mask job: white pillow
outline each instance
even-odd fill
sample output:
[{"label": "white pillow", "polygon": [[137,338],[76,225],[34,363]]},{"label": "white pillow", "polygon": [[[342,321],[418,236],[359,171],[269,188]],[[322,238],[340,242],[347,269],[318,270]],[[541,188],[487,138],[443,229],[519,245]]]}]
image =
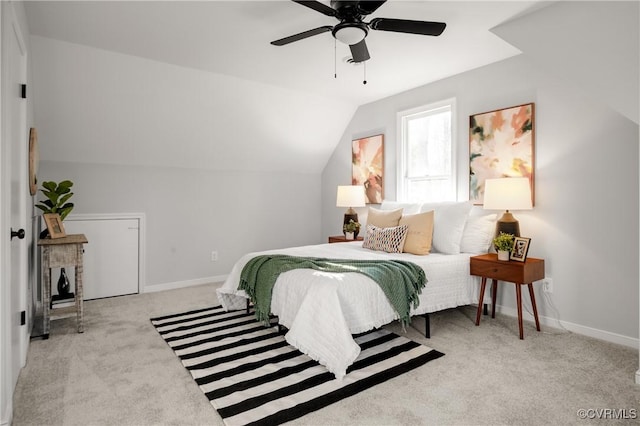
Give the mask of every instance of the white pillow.
[{"label": "white pillow", "polygon": [[417,203],[405,203],[393,201],[383,200],[380,206],[380,210],[390,210],[403,209],[403,214],[408,215],[416,214],[421,212],[420,207],[421,209],[421,204]]},{"label": "white pillow", "polygon": [[422,205],[421,212],[425,212],[435,210],[433,238],[432,246],[435,251],[445,254],[460,254],[460,245],[465,225],[470,212],[473,205],[469,202],[443,202],[441,203],[426,203]]},{"label": "white pillow", "polygon": [[490,215],[478,216],[472,216],[468,217],[463,233],[460,245],[460,251],[463,253],[474,253],[472,254],[486,253],[489,251],[495,232],[497,214],[488,214]]}]

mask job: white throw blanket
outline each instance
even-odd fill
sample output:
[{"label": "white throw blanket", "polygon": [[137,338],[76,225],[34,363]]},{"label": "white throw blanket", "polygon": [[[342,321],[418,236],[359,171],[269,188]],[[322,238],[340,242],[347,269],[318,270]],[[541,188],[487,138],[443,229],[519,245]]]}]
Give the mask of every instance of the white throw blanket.
[{"label": "white throw blanket", "polygon": [[[339,379],[344,376],[349,365],[353,363],[360,353],[360,348],[355,342],[340,310],[340,302],[335,282],[329,281],[317,286],[309,287],[307,292],[289,331],[285,336],[287,342],[323,365]],[[322,318],[322,323],[318,320]]]},{"label": "white throw blanket", "polygon": [[[361,350],[353,340],[352,335],[380,327],[397,319],[397,315],[377,283],[365,275],[357,273],[330,273],[307,269],[296,269],[279,275],[273,290],[271,311],[282,325],[290,329],[285,337],[288,342],[323,365],[338,378],[342,378]],[[412,311],[413,315],[477,302],[477,283],[469,274],[469,255],[437,255],[419,256],[408,254],[392,254],[362,249],[362,243],[355,242],[298,247],[247,254],[238,261],[224,284],[217,292],[221,305],[228,310],[246,309],[246,292],[237,289],[242,269],[247,262],[256,255],[278,253],[296,256],[369,260],[392,259],[411,261],[421,266],[425,271],[428,282],[420,298],[420,306]],[[424,298],[426,294],[432,295],[428,299]]]}]

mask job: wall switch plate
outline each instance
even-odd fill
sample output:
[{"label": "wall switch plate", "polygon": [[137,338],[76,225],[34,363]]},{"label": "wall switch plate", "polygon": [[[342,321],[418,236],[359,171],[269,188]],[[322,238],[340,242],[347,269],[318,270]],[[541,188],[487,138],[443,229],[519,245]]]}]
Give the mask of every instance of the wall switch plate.
[{"label": "wall switch plate", "polygon": [[211,254],[211,261],[214,262],[218,260],[218,252],[216,251],[212,251]]},{"label": "wall switch plate", "polygon": [[547,293],[553,293],[553,281],[551,278],[545,277],[542,282],[543,286],[543,291]]}]

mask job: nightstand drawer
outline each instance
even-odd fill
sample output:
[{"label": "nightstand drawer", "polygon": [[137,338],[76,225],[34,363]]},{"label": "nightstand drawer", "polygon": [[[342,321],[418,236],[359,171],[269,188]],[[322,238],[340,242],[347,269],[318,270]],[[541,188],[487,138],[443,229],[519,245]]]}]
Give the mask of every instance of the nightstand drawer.
[{"label": "nightstand drawer", "polygon": [[338,236],[332,236],[328,237],[328,243],[335,243],[346,242],[363,241],[363,237],[359,236],[354,239],[350,240],[348,240],[342,235]]},{"label": "nightstand drawer", "polygon": [[508,261],[498,261],[495,254],[489,254],[487,255],[475,256],[470,258],[470,274],[498,280],[519,283],[530,283],[540,280],[544,278],[544,259],[528,258],[526,262]]}]

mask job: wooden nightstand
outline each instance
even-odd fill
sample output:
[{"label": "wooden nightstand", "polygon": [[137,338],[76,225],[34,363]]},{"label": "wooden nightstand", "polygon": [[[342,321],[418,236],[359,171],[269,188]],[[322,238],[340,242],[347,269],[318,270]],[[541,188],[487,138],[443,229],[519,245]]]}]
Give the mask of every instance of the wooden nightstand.
[{"label": "wooden nightstand", "polygon": [[523,339],[523,327],[521,293],[521,285],[527,285],[532,305],[537,331],[541,331],[539,321],[533,288],[533,282],[541,280],[545,277],[544,263],[544,259],[527,258],[525,262],[511,261],[498,261],[496,254],[489,253],[489,254],[474,256],[470,258],[470,274],[482,277],[481,289],[476,320],[476,327],[480,324],[482,306],[487,278],[492,278],[492,318],[495,318],[496,293],[499,280],[515,284],[516,292],[519,332],[520,339]]},{"label": "wooden nightstand", "polygon": [[341,235],[337,236],[329,236],[328,239],[328,243],[350,242],[357,241],[363,241],[363,237],[359,236],[354,239],[356,240],[347,240],[345,236],[344,235]]},{"label": "wooden nightstand", "polygon": [[51,239],[38,239],[38,246],[42,246],[42,267],[43,271],[42,292],[43,320],[43,339],[49,339],[51,308],[50,310],[51,296],[51,268],[75,266],[75,290],[74,307],[64,308],[60,308],[60,311],[75,311],[77,319],[77,327],[78,333],[84,333],[83,286],[83,245],[89,242],[84,234],[73,234],[61,238]]}]

